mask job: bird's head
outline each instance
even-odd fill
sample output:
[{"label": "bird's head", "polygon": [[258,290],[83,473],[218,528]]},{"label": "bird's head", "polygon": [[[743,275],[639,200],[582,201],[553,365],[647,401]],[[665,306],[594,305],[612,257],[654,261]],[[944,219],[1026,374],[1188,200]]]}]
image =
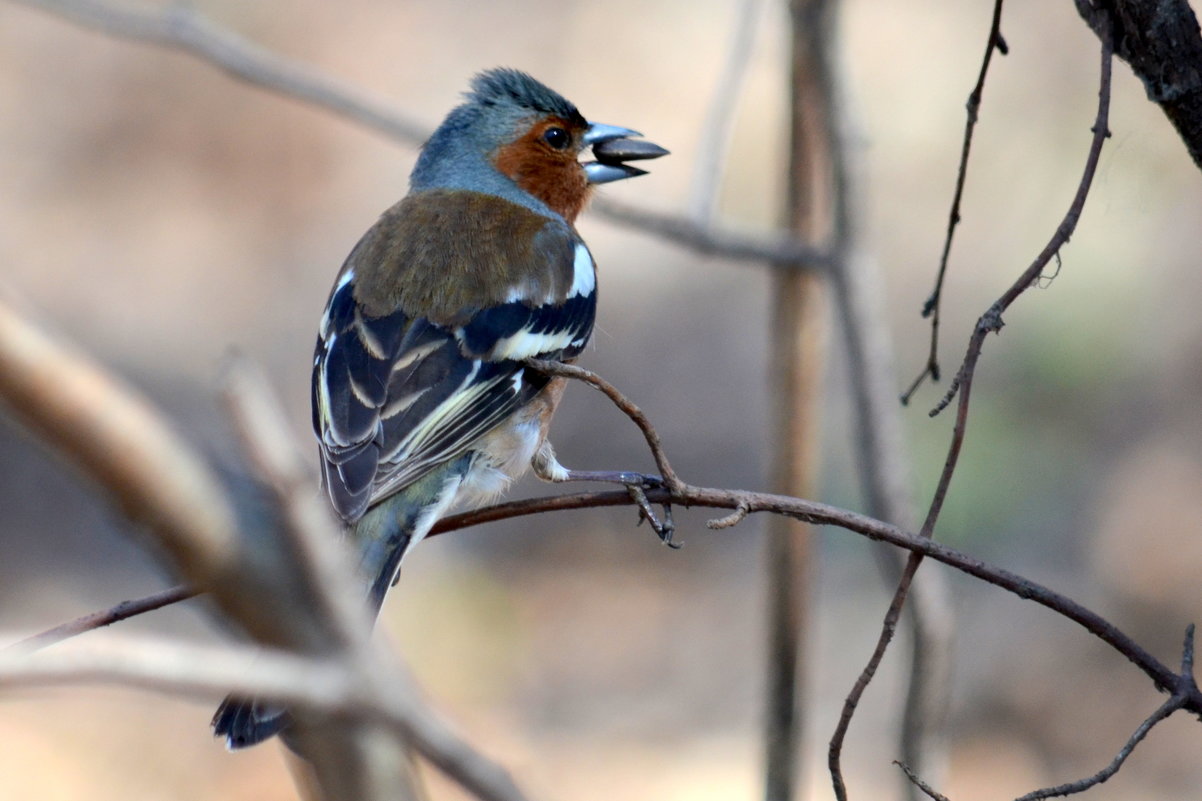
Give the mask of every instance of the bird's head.
[{"label": "bird's head", "polygon": [[[424,148],[413,175],[414,189],[441,187],[495,191],[492,180],[498,174],[569,221],[573,221],[587,201],[592,186],[645,173],[625,162],[664,156],[668,151],[647,141],[631,139],[642,135],[627,128],[589,122],[570,101],[525,73],[500,67],[475,76],[465,103],[452,111]],[[591,146],[597,160],[581,164],[580,155]]]}]

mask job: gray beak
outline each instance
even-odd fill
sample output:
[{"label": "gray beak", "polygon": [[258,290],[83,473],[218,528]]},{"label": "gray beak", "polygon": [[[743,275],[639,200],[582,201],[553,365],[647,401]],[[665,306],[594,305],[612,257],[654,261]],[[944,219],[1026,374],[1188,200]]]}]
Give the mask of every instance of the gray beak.
[{"label": "gray beak", "polygon": [[666,149],[647,141],[631,139],[642,135],[638,132],[627,128],[591,122],[583,137],[584,146],[591,146],[597,160],[583,165],[588,181],[593,184],[607,183],[644,174],[646,171],[629,165],[624,162],[657,158],[670,153]]}]

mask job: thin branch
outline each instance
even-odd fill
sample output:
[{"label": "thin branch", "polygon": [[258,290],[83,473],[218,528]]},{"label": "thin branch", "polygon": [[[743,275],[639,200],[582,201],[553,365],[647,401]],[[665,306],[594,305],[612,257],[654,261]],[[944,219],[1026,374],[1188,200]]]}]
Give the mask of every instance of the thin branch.
[{"label": "thin branch", "polygon": [[[761,512],[785,515],[816,525],[830,525],[917,553],[1045,607],[1074,622],[1118,651],[1145,673],[1161,691],[1173,691],[1179,684],[1178,673],[1161,662],[1106,619],[1069,598],[1029,579],[983,561],[937,541],[855,512],[799,498],[751,491],[701,487],[685,484],[677,497],[662,489],[646,490],[647,499],[653,503],[674,501],[688,507],[719,508],[734,510],[745,507],[749,514]],[[432,530],[431,536],[483,523],[548,512],[629,505],[632,501],[624,490],[600,492],[588,492],[519,500],[443,518]],[[1188,687],[1184,692],[1191,700],[1183,707],[1202,715],[1202,691]]]},{"label": "thin branch", "polygon": [[1034,791],[1020,797],[1015,801],[1035,801],[1060,796],[1066,796],[1082,792],[1103,783],[1116,774],[1136,747],[1154,726],[1180,709],[1184,700],[1181,696],[1174,695],[1165,701],[1160,707],[1141,723],[1110,763],[1093,775],[1076,781]]},{"label": "thin branch", "polygon": [[983,91],[990,64],[995,50],[1006,56],[1008,49],[1000,31],[1000,23],[1003,0],[995,0],[989,33],[977,81],[968,99],[966,106],[967,116],[954,194],[949,215],[945,239],[939,263],[934,290],[924,304],[922,315],[931,319],[930,345],[926,365],[901,397],[901,402],[906,405],[927,376],[936,382],[940,381],[941,373],[938,358],[938,341],[942,293],[955,230],[961,219],[960,209],[966,180],[971,145],[975,126],[978,120]]},{"label": "thin branch", "polygon": [[26,652],[36,651],[87,632],[108,626],[124,620],[196,597],[200,592],[187,585],[179,585],[138,599],[123,601],[107,609],[91,613],[37,634],[25,638],[4,648]]},{"label": "thin branch", "polygon": [[536,359],[528,359],[524,362],[534,370],[550,375],[571,378],[584,382],[605,394],[615,406],[630,418],[641,431],[654,459],[666,488],[673,494],[683,485],[668,459],[657,431],[640,408],[627,398],[615,387],[607,381],[591,371],[572,365],[551,361]]},{"label": "thin branch", "polygon": [[[1002,327],[1001,314],[1036,280],[1047,263],[1071,237],[1084,205],[1105,139],[1109,134],[1107,128],[1110,94],[1112,54],[1109,39],[1104,39],[1101,51],[1099,102],[1084,173],[1072,204],[1047,246],[1011,287],[980,319],[969,345],[968,354],[943,405],[950,401],[952,393],[959,389],[960,397],[955,426],[944,468],[920,533],[923,538],[931,538],[937,522],[965,439],[973,376],[985,337]],[[842,748],[851,719],[865,690],[871,681],[891,641],[912,580],[923,558],[923,553],[912,551],[886,616],[872,656],[845,700],[838,724],[829,746],[828,761],[836,796],[841,801],[847,798],[840,763]]]},{"label": "thin branch", "polygon": [[950,801],[947,797],[935,790],[926,782],[921,778],[905,763],[896,760],[892,763],[897,765],[903,772],[910,783],[934,801]]},{"label": "thin branch", "polygon": [[592,209],[607,220],[662,239],[702,255],[715,256],[735,262],[762,262],[778,268],[820,272],[829,269],[832,257],[828,251],[781,233],[748,234],[699,224],[687,218],[646,209],[603,197],[593,200]]},{"label": "thin branch", "polygon": [[[1030,600],[1074,622],[1121,653],[1150,678],[1158,689],[1181,692],[1187,700],[1181,707],[1202,716],[1202,693],[1196,686],[1181,688],[1180,674],[1160,662],[1131,638],[1097,613],[1038,583],[945,545],[884,522],[850,511],[803,499],[750,491],[699,487],[685,484],[678,499],[663,489],[646,490],[647,499],[653,503],[679,502],[686,506],[733,510],[747,509],[747,514],[763,512],[790,516],[817,525],[829,525],[926,556],[1024,599]],[[444,518],[435,525],[429,537],[485,523],[550,512],[631,505],[633,499],[623,490],[599,492],[587,492],[518,500]]]},{"label": "thin branch", "polygon": [[[1109,36],[1102,39],[1099,97],[1098,109],[1092,131],[1093,135],[1082,177],[1070,207],[1048,243],[1031,264],[1006,291],[978,320],[965,357],[947,394],[930,414],[934,416],[947,406],[960,390],[961,406],[966,408],[972,378],[984,339],[991,333],[999,332],[1003,325],[1002,315],[1018,297],[1035,284],[1048,263],[1070,239],[1077,225],[1094,178],[1104,142],[1111,135],[1108,128],[1113,50]],[[945,469],[945,476],[950,479],[949,470]],[[941,495],[937,500],[942,503]]]},{"label": "thin branch", "polygon": [[[186,6],[174,4],[160,10],[95,0],[10,0],[63,17],[81,26],[114,36],[181,50],[246,82],[281,95],[301,100],[385,135],[389,139],[415,146],[425,141],[431,130],[395,109],[310,68],[266,50],[209,21]],[[806,270],[823,268],[828,257],[821,250],[783,235],[752,236],[701,226],[689,219],[598,201],[594,206],[599,215],[621,225],[668,239],[697,253],[741,261],[765,262],[778,267]]]}]

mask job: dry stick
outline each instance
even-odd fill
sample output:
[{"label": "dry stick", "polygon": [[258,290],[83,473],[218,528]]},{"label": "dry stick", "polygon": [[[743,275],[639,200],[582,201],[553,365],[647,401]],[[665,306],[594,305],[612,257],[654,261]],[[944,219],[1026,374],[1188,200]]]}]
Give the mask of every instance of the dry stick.
[{"label": "dry stick", "polygon": [[995,0],[991,25],[977,81],[966,103],[967,116],[954,194],[934,289],[922,308],[922,317],[931,317],[931,330],[929,351],[926,364],[909,388],[901,395],[901,402],[906,405],[927,376],[936,382],[940,380],[940,368],[938,360],[938,341],[942,294],[954,232],[961,218],[960,209],[965,184],[970,151],[974,131],[978,118],[985,81],[994,51],[1007,55],[1008,48],[1000,32],[1000,22],[1003,0]]},{"label": "dry stick", "polygon": [[932,788],[913,771],[907,764],[896,760],[892,763],[897,765],[903,772],[907,779],[912,785],[934,801],[950,801],[947,797]]},{"label": "dry stick", "polygon": [[1118,771],[1137,745],[1153,727],[1181,708],[1188,697],[1190,690],[1197,691],[1197,685],[1193,674],[1194,662],[1194,624],[1190,623],[1186,630],[1182,652],[1181,669],[1177,685],[1171,697],[1146,719],[1140,725],[1111,762],[1095,774],[1077,781],[1035,791],[1022,796],[1015,801],[1033,801],[1078,793],[1105,782]]},{"label": "dry stick", "polygon": [[[1178,673],[1158,660],[1126,634],[1096,612],[1045,586],[936,541],[858,513],[799,498],[751,491],[699,487],[685,484],[678,497],[660,489],[646,490],[650,502],[673,501],[687,507],[721,508],[735,510],[745,506],[749,514],[763,512],[786,515],[817,525],[830,525],[917,553],[1045,607],[1074,622],[1118,651],[1148,676],[1160,691],[1180,690],[1189,700],[1181,707],[1202,715],[1202,692],[1195,687],[1181,688]],[[630,497],[624,490],[580,493],[514,501],[445,518],[432,529],[431,536],[479,524],[546,512],[630,505]]]},{"label": "dry stick", "polygon": [[657,431],[641,409],[610,383],[595,373],[577,366],[554,361],[537,359],[528,359],[524,362],[533,369],[548,375],[570,378],[584,382],[605,394],[615,406],[630,418],[641,431],[657,466],[666,488],[674,495],[684,486],[670,464]]},{"label": "dry stick", "polygon": [[141,598],[123,601],[107,609],[91,613],[37,634],[30,636],[4,648],[29,652],[38,650],[84,633],[198,596],[200,592],[187,585],[178,585]]},{"label": "dry stick", "polygon": [[[1102,146],[1109,133],[1107,129],[1110,96],[1112,48],[1108,38],[1102,44],[1098,109],[1093,129],[1093,136],[1082,178],[1070,207],[1048,244],[1035,260],[979,320],[969,345],[966,357],[948,394],[938,408],[943,409],[959,389],[960,399],[952,440],[942,473],[926,519],[920,531],[921,537],[930,538],[941,511],[965,438],[972,381],[985,336],[1002,328],[1001,315],[1038,277],[1048,262],[1071,237],[1081,213],[1095,173]],[[910,556],[887,614],[875,649],[869,661],[847,697],[829,748],[828,763],[836,796],[841,801],[847,798],[840,762],[843,744],[854,711],[876,671],[893,636],[911,581],[922,560],[922,554],[915,552]]]},{"label": "dry stick", "polygon": [[[114,36],[182,50],[250,84],[312,104],[384,134],[391,139],[417,145],[428,139],[430,129],[387,105],[307,67],[266,50],[214,24],[182,5],[171,5],[161,10],[94,0],[12,0],[19,3],[59,15],[75,23]],[[819,269],[828,261],[824,251],[782,235],[753,236],[713,229],[683,217],[632,210],[614,203],[597,202],[594,207],[600,215],[627,227],[657,235],[698,252],[732,259],[755,260],[793,269]]]}]

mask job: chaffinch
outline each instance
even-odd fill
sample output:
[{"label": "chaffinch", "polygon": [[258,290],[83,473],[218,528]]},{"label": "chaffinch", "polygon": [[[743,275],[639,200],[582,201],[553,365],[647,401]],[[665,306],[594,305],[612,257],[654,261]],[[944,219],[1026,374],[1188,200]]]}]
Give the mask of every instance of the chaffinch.
[{"label": "chaffinch", "polygon": [[[358,567],[373,614],[377,612],[404,556],[453,505],[473,507],[488,501],[532,465],[541,479],[564,480],[572,475],[557,462],[545,436],[565,383],[525,366],[525,358],[574,361],[591,337],[596,307],[596,278],[593,257],[573,225],[595,185],[644,174],[624,162],[667,154],[629,129],[588,122],[568,100],[521,71],[496,68],[476,76],[464,103],[453,110],[424,145],[410,178],[410,193],[385,213],[354,247],[339,273],[321,319],[312,374],[313,423],[319,442],[325,488],[358,550]],[[280,707],[231,697],[219,708],[212,725],[232,749],[257,743],[283,730],[289,717]],[[577,157],[590,146],[598,160],[582,164]]]}]

